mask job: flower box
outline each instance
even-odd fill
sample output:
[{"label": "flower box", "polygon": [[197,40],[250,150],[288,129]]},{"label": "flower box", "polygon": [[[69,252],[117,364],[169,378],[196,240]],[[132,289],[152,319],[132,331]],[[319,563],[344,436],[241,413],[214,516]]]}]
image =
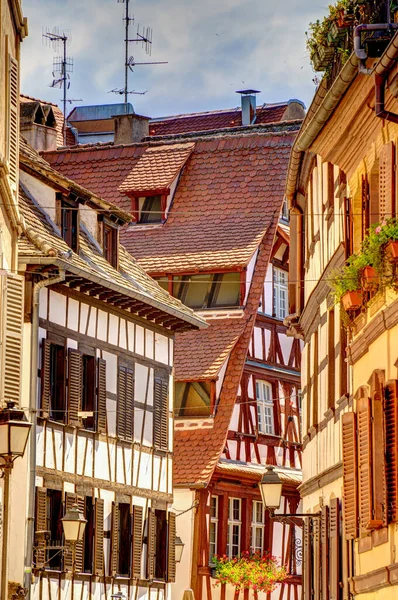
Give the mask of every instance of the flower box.
[{"label": "flower box", "polygon": [[344,294],[341,299],[344,308],[347,312],[350,311],[356,310],[360,308],[362,304],[362,295],[360,291],[349,291]]},{"label": "flower box", "polygon": [[393,240],[389,241],[386,247],[386,255],[393,261],[398,261],[398,241],[394,241]]},{"label": "flower box", "polygon": [[348,13],[345,9],[341,9],[339,14],[338,21],[338,25],[341,27],[351,27],[354,23],[355,19],[355,15],[352,13]]},{"label": "flower box", "polygon": [[335,48],[331,46],[320,45],[318,49],[318,51],[320,58],[323,63],[326,63],[326,67],[333,60],[335,53]]},{"label": "flower box", "polygon": [[379,275],[375,268],[371,266],[366,266],[362,273],[362,278],[363,288],[367,291],[372,291],[379,286]]},{"label": "flower box", "polygon": [[338,22],[336,21],[332,21],[328,35],[328,43],[332,46],[338,46],[340,42],[344,37],[346,35],[347,29],[346,27],[339,27]]}]

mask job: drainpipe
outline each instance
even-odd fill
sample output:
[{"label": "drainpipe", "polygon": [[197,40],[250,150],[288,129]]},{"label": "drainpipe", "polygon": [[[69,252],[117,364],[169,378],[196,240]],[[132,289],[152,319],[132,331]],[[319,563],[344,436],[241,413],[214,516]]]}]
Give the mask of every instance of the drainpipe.
[{"label": "drainpipe", "polygon": [[369,75],[373,72],[373,69],[366,68],[366,63],[367,55],[366,50],[362,47],[361,42],[361,31],[389,31],[398,29],[398,23],[385,23],[383,24],[361,24],[356,27],[354,31],[354,51],[356,55],[360,60],[359,71],[361,73]]},{"label": "drainpipe", "polygon": [[398,123],[398,114],[385,110],[385,92],[386,74],[378,75],[380,74],[375,73],[375,115],[380,118],[387,120],[391,122]]},{"label": "drainpipe", "polygon": [[35,494],[36,462],[36,440],[37,418],[37,382],[38,348],[39,310],[39,297],[41,289],[65,281],[65,271],[60,271],[58,276],[35,283],[33,287],[32,298],[31,352],[31,381],[29,406],[30,420],[32,424],[29,443],[29,461],[30,465],[29,470],[29,495],[27,524],[26,547],[24,578],[24,586],[28,591],[27,597],[30,598],[31,586],[31,572],[33,561]]}]

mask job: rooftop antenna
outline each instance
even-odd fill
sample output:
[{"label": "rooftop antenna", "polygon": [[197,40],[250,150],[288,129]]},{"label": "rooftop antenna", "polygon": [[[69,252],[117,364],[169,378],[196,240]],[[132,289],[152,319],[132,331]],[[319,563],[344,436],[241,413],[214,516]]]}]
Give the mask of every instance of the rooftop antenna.
[{"label": "rooftop antenna", "polygon": [[48,44],[52,46],[55,52],[63,46],[62,55],[54,58],[53,63],[53,80],[49,87],[58,88],[63,88],[63,112],[64,116],[63,127],[63,142],[66,146],[66,115],[67,91],[70,86],[70,75],[73,71],[73,59],[67,57],[66,49],[68,41],[70,41],[71,37],[70,31],[63,30],[61,31],[55,26],[51,32],[48,28],[42,35]]},{"label": "rooftop antenna", "polygon": [[147,55],[151,56],[152,40],[153,33],[151,27],[144,27],[140,30],[140,25],[138,24],[135,38],[131,39],[129,37],[129,32],[130,24],[134,22],[134,17],[130,17],[129,8],[129,4],[130,0],[117,0],[118,3],[125,3],[125,14],[124,18],[125,24],[125,75],[124,88],[116,88],[110,91],[124,96],[125,112],[127,112],[127,103],[129,94],[134,94],[143,95],[147,92],[128,91],[128,74],[130,69],[133,73],[133,67],[137,65],[162,64],[168,64],[164,61],[160,62],[135,62],[134,56],[129,56],[129,43],[141,43]]}]

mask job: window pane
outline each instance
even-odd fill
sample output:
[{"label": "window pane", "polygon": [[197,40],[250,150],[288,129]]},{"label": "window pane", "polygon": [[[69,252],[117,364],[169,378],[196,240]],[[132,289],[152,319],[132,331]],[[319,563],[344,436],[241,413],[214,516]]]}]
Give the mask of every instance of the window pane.
[{"label": "window pane", "polygon": [[218,498],[217,496],[213,496],[211,497],[210,510],[210,514],[212,518],[217,518],[218,514]]},{"label": "window pane", "polygon": [[161,196],[159,195],[139,199],[140,215],[139,223],[159,223],[162,221],[161,206]]},{"label": "window pane", "polygon": [[212,306],[239,306],[240,302],[240,273],[227,273],[222,275],[218,275],[218,281],[215,286],[213,297],[210,304]]},{"label": "window pane", "polygon": [[196,275],[179,277],[173,278],[176,283],[173,294],[189,307],[198,309],[206,307],[208,295],[211,287],[212,277],[214,276],[207,274],[200,275]]}]

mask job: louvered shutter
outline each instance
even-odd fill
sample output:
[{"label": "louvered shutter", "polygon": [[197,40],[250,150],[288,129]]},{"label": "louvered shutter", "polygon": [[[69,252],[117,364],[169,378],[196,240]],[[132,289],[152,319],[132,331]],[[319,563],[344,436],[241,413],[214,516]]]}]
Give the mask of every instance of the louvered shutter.
[{"label": "louvered shutter", "polygon": [[46,560],[46,549],[47,542],[43,533],[47,530],[47,488],[36,488],[36,508],[35,531],[36,534],[35,539],[36,552],[35,550],[35,563],[37,568],[43,567]]},{"label": "louvered shutter", "polygon": [[154,446],[159,449],[166,451],[168,450],[168,428],[169,424],[168,389],[168,381],[157,377],[155,377],[154,386],[154,399],[153,438]]},{"label": "louvered shutter", "polygon": [[94,575],[104,575],[104,500],[96,497],[95,502],[95,512],[94,519],[95,517],[94,528]]},{"label": "louvered shutter", "polygon": [[10,187],[16,193],[17,185],[18,161],[18,141],[19,137],[18,128],[19,119],[18,108],[19,89],[18,74],[18,62],[9,55],[9,114],[8,137],[8,146],[9,173]]},{"label": "louvered shutter", "polygon": [[[74,552],[73,549],[73,543],[66,541],[65,542],[66,551],[64,555],[64,569],[67,571],[73,571],[73,553],[75,556],[75,560],[74,571],[78,573],[83,571],[84,547],[84,540],[76,542]],[[79,510],[85,515],[85,502],[84,498],[72,493],[66,493],[65,500],[65,513],[72,508],[74,504],[77,504]]]},{"label": "louvered shutter", "polygon": [[321,524],[319,519],[313,519],[313,530],[312,534],[313,538],[313,598],[320,598],[321,590],[321,533],[320,528]]},{"label": "louvered shutter", "polygon": [[134,375],[132,369],[126,369],[126,386],[125,409],[125,416],[126,420],[125,425],[125,439],[128,441],[133,441],[134,425]]},{"label": "louvered shutter", "polygon": [[397,506],[398,508],[398,380],[392,380],[387,382],[385,390],[385,449],[386,471],[387,497],[388,522],[396,522],[398,519]]},{"label": "louvered shutter", "polygon": [[110,558],[111,562],[110,570],[112,576],[116,576],[118,569],[118,556],[119,524],[119,509],[117,503],[112,503],[112,515],[111,538],[111,554]]},{"label": "louvered shutter", "polygon": [[372,526],[372,520],[373,516],[372,511],[373,504],[372,489],[372,442],[371,419],[371,402],[369,397],[361,397],[357,403],[357,417],[358,439],[358,476],[359,488],[358,487],[360,527],[362,531],[367,532]]},{"label": "louvered shutter", "polygon": [[127,377],[126,368],[119,366],[118,375],[118,382],[117,405],[117,436],[125,440],[126,436],[126,399]]},{"label": "louvered shutter", "polygon": [[343,478],[344,500],[344,527],[346,540],[355,539],[358,535],[358,492],[357,475],[358,471],[357,456],[357,444],[356,417],[355,413],[349,412],[342,415],[342,433],[343,455]]},{"label": "louvered shutter", "polygon": [[97,428],[99,432],[106,433],[107,429],[107,422],[106,399],[106,362],[103,358],[98,358],[97,371]]},{"label": "louvered shutter", "polygon": [[51,392],[50,381],[51,352],[51,343],[46,339],[42,339],[42,355],[41,378],[41,410],[40,417],[48,417],[50,408],[50,396]]},{"label": "louvered shutter", "polygon": [[82,398],[82,389],[83,385],[82,376],[83,369],[82,358],[82,354],[78,351],[70,348],[68,351],[68,423],[77,426],[81,426],[82,423],[79,414],[81,410]]},{"label": "louvered shutter", "polygon": [[372,394],[372,448],[373,452],[372,461],[373,467],[372,471],[373,489],[373,518],[372,527],[380,527],[387,524],[387,496],[386,481],[385,458],[384,424],[383,407],[383,398],[384,392],[382,384],[378,381],[377,387]]},{"label": "louvered shutter", "polygon": [[155,513],[153,509],[148,509],[148,523],[147,546],[147,579],[153,580],[155,576],[155,564],[156,542],[156,517]]},{"label": "louvered shutter", "polygon": [[312,600],[313,595],[312,584],[313,554],[312,552],[311,535],[311,525],[309,519],[304,519],[303,530],[303,596],[304,600]]},{"label": "louvered shutter", "polygon": [[383,146],[380,153],[379,170],[379,219],[382,220],[386,218],[390,218],[394,215],[395,209],[395,147],[393,142],[390,142]]},{"label": "louvered shutter", "polygon": [[362,176],[361,187],[361,194],[362,216],[362,240],[366,236],[369,228],[369,187],[367,175],[366,174]]},{"label": "louvered shutter", "polygon": [[135,578],[140,579],[141,575],[141,568],[142,546],[143,538],[142,534],[143,526],[143,508],[140,506],[133,506],[132,550],[132,577]]},{"label": "louvered shutter", "polygon": [[175,582],[176,574],[175,546],[176,534],[176,514],[169,512],[168,515],[168,538],[167,561],[167,580],[170,582]]},{"label": "louvered shutter", "polygon": [[0,298],[2,311],[2,330],[4,343],[0,346],[1,350],[0,357],[0,381],[1,387],[0,392],[2,401],[6,402],[11,401],[20,406],[21,385],[22,349],[23,321],[24,307],[24,279],[18,275],[10,274],[1,275],[2,293]]},{"label": "louvered shutter", "polygon": [[321,516],[321,596],[322,600],[329,600],[329,507],[325,505],[322,507]]},{"label": "louvered shutter", "polygon": [[330,502],[330,510],[329,514],[330,528],[330,565],[329,582],[330,580],[329,594],[330,600],[338,600],[340,597],[340,582],[341,578],[340,561],[340,513],[339,498],[333,498]]}]

